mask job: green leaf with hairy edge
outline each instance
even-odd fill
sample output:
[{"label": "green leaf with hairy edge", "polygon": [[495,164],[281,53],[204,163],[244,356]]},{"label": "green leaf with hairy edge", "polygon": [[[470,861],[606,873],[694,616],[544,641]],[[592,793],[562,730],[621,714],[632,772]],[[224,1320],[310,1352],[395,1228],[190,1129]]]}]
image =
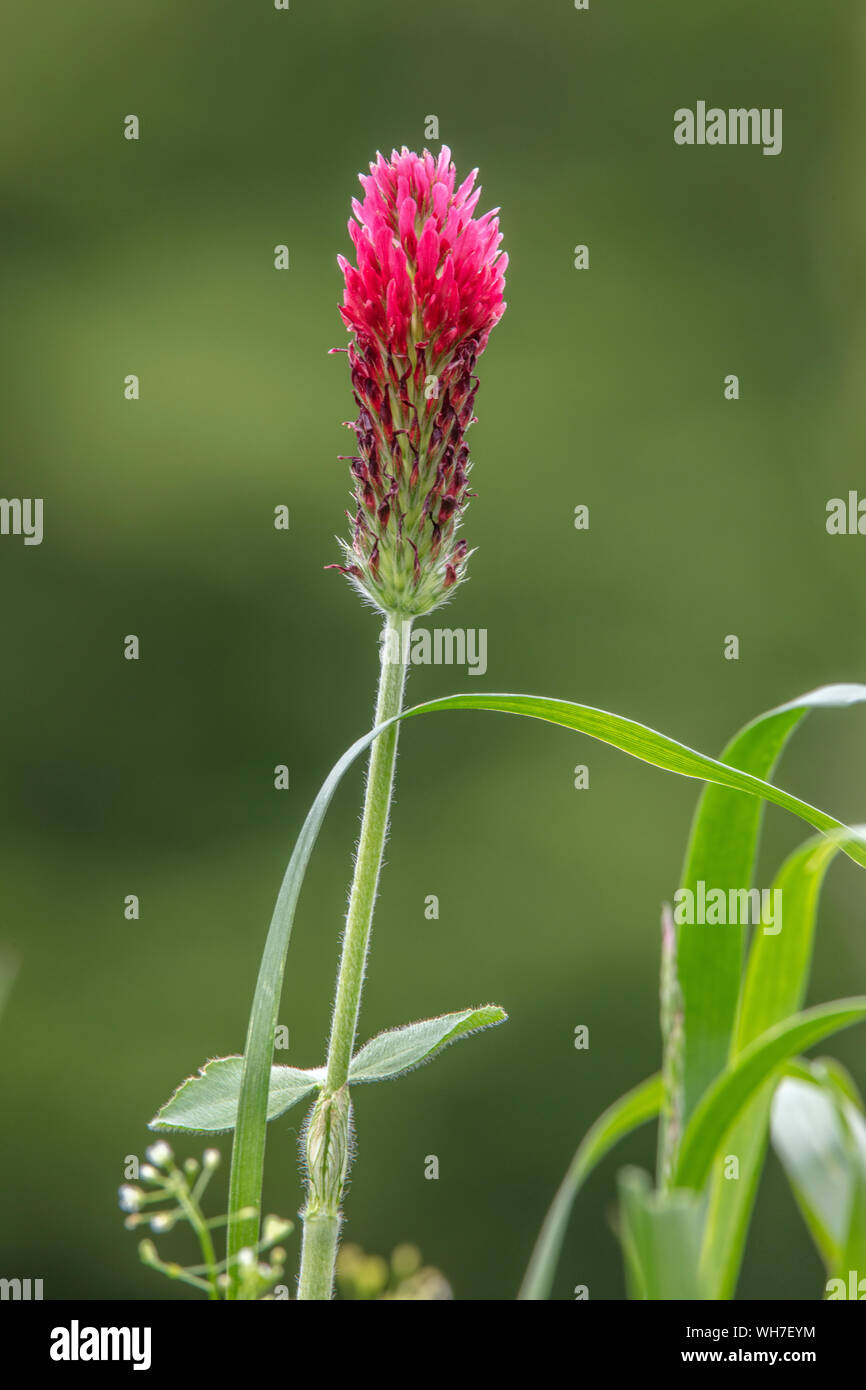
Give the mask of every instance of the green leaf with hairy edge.
[{"label": "green leaf with hairy edge", "polygon": [[630,1299],[658,1301],[705,1300],[708,1296],[700,1276],[699,1263],[703,1210],[701,1200],[697,1193],[687,1190],[653,1191],[647,1174],[635,1168],[627,1168],[619,1175],[620,1211],[620,1237],[624,1252],[628,1290]]},{"label": "green leaf with hairy edge", "polygon": [[866,1179],[866,1117],[828,1067],[817,1061],[810,1069],[809,1079],[786,1077],[780,1083],[773,1098],[771,1128],[773,1145],[785,1171],[802,1215],[829,1273],[846,1278],[849,1264],[866,1274],[866,1246],[862,1224],[862,1189]]},{"label": "green leaf with hairy edge", "polygon": [[[728,1058],[742,978],[744,931],[741,925],[716,926],[709,932],[705,926],[683,924],[678,929],[677,961],[684,1006],[684,1116],[687,1120],[705,1089],[723,1069]],[[723,890],[751,887],[763,814],[763,802],[726,787],[710,785],[702,793],[694,819],[680,886],[694,892],[699,881]],[[720,760],[767,781],[794,729],[811,709],[846,707],[866,701],[866,685],[839,684],[821,687],[760,716],[742,729],[723,751]]]},{"label": "green leaf with hairy edge", "polygon": [[617,1142],[658,1115],[663,1097],[662,1076],[656,1074],[627,1093],[607,1109],[589,1129],[577,1150],[544,1221],[518,1295],[518,1300],[543,1300],[549,1297],[568,1222],[575,1199],[590,1174]]},{"label": "green leaf with hairy edge", "polygon": [[[365,1045],[353,1060],[350,1075],[352,1084],[385,1080],[397,1077],[431,1059],[452,1042],[505,1020],[508,1016],[498,1006],[486,1006],[436,1018],[381,1034]],[[243,1066],[243,1057],[232,1056],[209,1061],[195,1077],[187,1078],[148,1126],[160,1131],[222,1132],[235,1129]],[[326,1076],[325,1068],[301,1069],[272,1064],[268,1092],[267,1121],[275,1119],[321,1086]]]},{"label": "green leaf with hairy edge", "polygon": [[353,1084],[382,1081],[395,1078],[429,1061],[448,1045],[463,1037],[505,1021],[508,1017],[502,1008],[490,1005],[425,1020],[381,1033],[366,1043],[352,1059],[349,1072],[349,1082]]},{"label": "green leaf with hairy edge", "polygon": [[[333,766],[307,815],[286,870],[272,916],[259,971],[248,1028],[230,1179],[228,1250],[230,1265],[243,1247],[255,1248],[258,1240],[258,1216],[239,1216],[240,1211],[260,1209],[267,1120],[268,1089],[275,1027],[295,909],[308,862],[327,808],[344,774],[387,724],[382,724],[356,741]],[[482,709],[523,715],[554,723],[608,743],[637,758],[687,777],[715,782],[761,796],[800,816],[822,832],[841,827],[839,822],[818,809],[746,773],[738,771],[631,720],[587,706],[529,695],[455,695],[414,707],[396,718],[405,719],[448,709]],[[851,855],[866,866],[866,856]]]},{"label": "green leaf with hairy edge", "polygon": [[780,1063],[829,1036],[866,1018],[866,997],[855,997],[816,1007],[788,1019],[765,1032],[736,1058],[704,1095],[687,1126],[683,1138],[674,1179],[674,1186],[702,1189],[709,1176],[715,1154],[743,1109]]},{"label": "green leaf with hairy edge", "polygon": [[[185,1080],[167,1103],[163,1105],[148,1127],[153,1130],[208,1132],[223,1132],[235,1129],[244,1059],[238,1055],[210,1060],[196,1075]],[[306,1070],[274,1065],[271,1070],[267,1111],[267,1120],[272,1120],[315,1091],[324,1079],[324,1070]]]},{"label": "green leaf with hairy edge", "polygon": [[[734,1059],[761,1034],[797,1011],[805,998],[809,978],[819,897],[827,869],[848,838],[866,843],[866,829],[857,826],[850,837],[836,835],[809,841],[786,859],[770,890],[779,893],[782,910],[782,929],[756,927],[749,956],[731,1054]],[[768,1142],[770,1107],[778,1076],[770,1076],[744,1110],[725,1139],[725,1152],[738,1158],[739,1180],[729,1181],[718,1163],[713,1173],[708,1206],[703,1257],[704,1267],[717,1299],[733,1298]]]}]

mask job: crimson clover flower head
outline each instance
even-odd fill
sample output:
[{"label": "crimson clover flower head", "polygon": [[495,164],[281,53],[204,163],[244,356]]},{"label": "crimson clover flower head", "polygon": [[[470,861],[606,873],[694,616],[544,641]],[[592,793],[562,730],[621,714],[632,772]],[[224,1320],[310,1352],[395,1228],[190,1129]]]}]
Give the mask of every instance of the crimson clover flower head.
[{"label": "crimson clover flower head", "polygon": [[380,153],[367,176],[359,176],[365,198],[353,201],[353,216],[348,225],[358,264],[337,258],[346,282],[341,315],[352,337],[348,352],[358,417],[352,424],[356,451],[350,460],[355,499],[351,542],[341,542],[346,564],[337,565],[382,612],[405,617],[419,616],[437,607],[464,577],[469,550],[458,534],[462,513],[471,494],[467,483],[471,466],[465,435],[471,422],[478,383],[474,368],[506,306],[503,297],[507,257],[501,250],[497,208],[477,218],[474,213],[482,189],[475,187],[476,170],[458,187],[449,149],[444,146],[437,158],[426,150],[420,156],[404,148],[386,160]]}]

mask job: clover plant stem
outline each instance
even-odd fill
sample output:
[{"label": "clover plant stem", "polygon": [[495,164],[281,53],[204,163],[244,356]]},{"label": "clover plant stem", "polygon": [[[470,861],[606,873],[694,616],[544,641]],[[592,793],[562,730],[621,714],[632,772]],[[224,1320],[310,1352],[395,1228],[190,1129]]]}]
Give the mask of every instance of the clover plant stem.
[{"label": "clover plant stem", "polygon": [[338,1214],[320,1213],[304,1220],[298,1296],[298,1301],[321,1300],[330,1300],[333,1292],[334,1276],[341,1220]]},{"label": "clover plant stem", "polygon": [[[361,829],[344,935],[328,1051],[326,1089],[334,1093],[347,1081],[355,1040],[373,913],[388,825],[393,786],[399,726],[394,724],[379,735],[371,747]],[[382,661],[375,718],[377,726],[401,713],[406,670],[404,646],[408,647],[398,618],[388,618],[383,635],[383,658],[395,655],[394,642],[400,659]]]},{"label": "clover plant stem", "polygon": [[[334,1096],[347,1083],[355,1042],[374,909],[387,834],[393,788],[399,725],[394,723],[375,739],[370,752],[360,835],[342,945],[322,1096]],[[317,1210],[305,1219],[298,1299],[331,1299],[340,1225],[339,1194],[335,1194],[329,1210]],[[381,662],[375,718],[375,727],[399,715],[402,711],[411,622],[393,613],[387,617],[382,637]]]}]

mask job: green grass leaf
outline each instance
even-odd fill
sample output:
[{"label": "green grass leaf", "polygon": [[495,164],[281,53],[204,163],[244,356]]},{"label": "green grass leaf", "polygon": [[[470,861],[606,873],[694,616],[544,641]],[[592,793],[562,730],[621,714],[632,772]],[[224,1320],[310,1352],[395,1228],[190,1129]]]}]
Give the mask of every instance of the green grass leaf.
[{"label": "green grass leaf", "polygon": [[[684,1115],[688,1118],[706,1088],[722,1070],[728,1058],[742,979],[744,931],[741,925],[718,926],[709,931],[701,924],[679,926],[677,951],[678,969],[684,1004]],[[680,886],[694,891],[698,880],[724,891],[751,886],[765,803],[727,786],[709,785],[702,793],[694,819]],[[791,735],[811,708],[842,708],[866,701],[866,685],[838,684],[818,688],[759,716],[736,735],[721,754],[721,761],[767,781]]]},{"label": "green grass leaf", "polygon": [[[781,894],[783,914],[781,931],[766,932],[757,926],[751,945],[731,1051],[732,1061],[763,1033],[797,1011],[806,997],[820,893],[828,867],[849,837],[836,835],[808,841],[785,861],[771,888]],[[733,1298],[754,1202],[767,1149],[770,1107],[778,1076],[770,1076],[740,1115],[725,1140],[726,1151],[738,1157],[739,1180],[727,1180],[717,1168],[713,1175],[707,1211],[703,1263],[717,1299]],[[865,843],[866,831],[857,826],[849,838]]]},{"label": "green grass leaf", "polygon": [[674,1181],[675,1186],[702,1189],[710,1175],[714,1157],[743,1109],[780,1063],[829,1036],[866,1018],[866,997],[857,997],[819,1006],[789,1018],[761,1035],[740,1054],[704,1095],[686,1128],[680,1150]]},{"label": "green grass leaf", "polygon": [[774,880],[773,889],[781,894],[783,913],[781,930],[756,926],[749,955],[732,1047],[732,1056],[740,1053],[763,1032],[798,1009],[805,998],[810,972],[819,899],[826,873],[837,853],[852,844],[866,845],[866,827],[852,827],[850,831],[810,840],[790,855]]},{"label": "green grass leaf", "polygon": [[500,1007],[490,1005],[438,1017],[407,1025],[379,1034],[365,1044],[351,1061],[349,1075],[350,1084],[384,1081],[398,1077],[430,1060],[451,1043],[473,1033],[506,1021],[507,1015]]},{"label": "green grass leaf", "polygon": [[658,1115],[663,1097],[662,1077],[657,1073],[627,1093],[604,1111],[587,1132],[575,1154],[544,1221],[518,1295],[518,1300],[543,1300],[549,1297],[567,1226],[576,1197],[590,1174],[617,1142]]},{"label": "green grass leaf", "polygon": [[[515,714],[553,723],[616,747],[638,759],[679,775],[716,784],[738,791],[743,791],[783,807],[824,833],[849,829],[836,819],[799,798],[753,775],[696,751],[648,727],[618,715],[576,703],[533,696],[502,694],[471,694],[446,697],[413,707],[398,717],[405,720],[419,715],[447,710],[481,710]],[[845,852],[861,866],[866,866],[866,847],[858,842],[844,845]]]},{"label": "green grass leaf", "polygon": [[783,1166],[805,1222],[829,1273],[846,1279],[849,1267],[866,1274],[866,1247],[862,1222],[862,1194],[866,1180],[866,1117],[828,1069],[819,1062],[812,1065],[810,1079],[786,1077],[779,1084],[773,1097],[771,1127],[773,1146]]},{"label": "green grass leaf", "polygon": [[[234,1129],[236,1124],[243,1066],[243,1058],[238,1055],[209,1061],[196,1076],[186,1079],[150,1123],[149,1129],[163,1131],[222,1132]],[[324,1070],[309,1071],[283,1066],[272,1066],[269,1087],[267,1120],[274,1119],[317,1089],[324,1077]]]}]

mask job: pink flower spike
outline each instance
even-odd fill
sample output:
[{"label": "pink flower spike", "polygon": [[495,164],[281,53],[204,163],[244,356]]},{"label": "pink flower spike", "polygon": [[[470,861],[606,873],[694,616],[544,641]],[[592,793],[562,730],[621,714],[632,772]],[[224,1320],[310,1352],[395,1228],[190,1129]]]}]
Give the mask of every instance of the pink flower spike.
[{"label": "pink flower spike", "polygon": [[358,419],[353,425],[358,453],[352,463],[356,510],[352,540],[343,546],[348,562],[342,568],[365,595],[384,612],[409,617],[427,613],[444,601],[465,575],[469,547],[457,535],[468,498],[469,453],[463,436],[474,419],[475,365],[504,309],[506,256],[500,249],[498,209],[474,217],[481,190],[475,170],[458,185],[449,149],[444,145],[436,158],[427,150],[419,156],[404,147],[386,159],[379,153],[368,174],[359,176],[364,198],[353,200],[349,231],[357,265],[340,255],[337,260],[345,282],[341,316],[351,336],[349,355]]}]

